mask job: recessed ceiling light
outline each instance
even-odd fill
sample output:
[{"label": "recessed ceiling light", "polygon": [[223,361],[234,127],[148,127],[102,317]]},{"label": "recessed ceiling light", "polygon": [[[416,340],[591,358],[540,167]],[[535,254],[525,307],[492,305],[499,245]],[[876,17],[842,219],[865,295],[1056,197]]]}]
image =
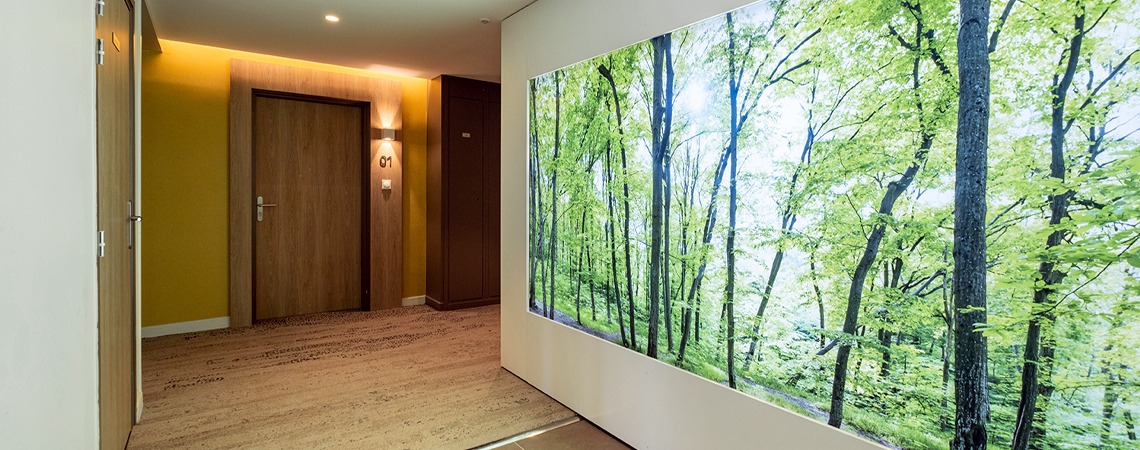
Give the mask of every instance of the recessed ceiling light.
[{"label": "recessed ceiling light", "polygon": [[334,15],[327,15],[326,14],[325,19],[331,22],[337,22],[340,20],[339,17],[338,17]]}]

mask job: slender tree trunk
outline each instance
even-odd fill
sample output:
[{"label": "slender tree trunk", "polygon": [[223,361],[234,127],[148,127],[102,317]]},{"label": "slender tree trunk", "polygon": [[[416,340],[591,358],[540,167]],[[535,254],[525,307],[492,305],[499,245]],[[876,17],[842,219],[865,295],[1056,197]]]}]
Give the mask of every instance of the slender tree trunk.
[{"label": "slender tree trunk", "polygon": [[588,245],[586,249],[587,269],[589,273],[588,282],[588,287],[590,295],[590,302],[591,320],[596,322],[595,286],[594,273],[594,267],[591,256],[590,248]]},{"label": "slender tree trunk", "polygon": [[[541,300],[543,307],[542,313],[545,317],[549,308],[549,298],[547,290],[547,270],[552,263],[545,254],[545,233],[539,235],[540,269],[540,274],[541,278],[540,282],[542,298]],[[540,226],[545,230],[545,219],[540,220]],[[542,208],[542,203],[540,199],[539,207]]]},{"label": "slender tree trunk", "polygon": [[944,273],[942,290],[943,306],[943,317],[946,328],[942,352],[943,356],[942,373],[942,397],[940,405],[940,412],[941,431],[946,432],[953,428],[954,417],[949,413],[948,402],[951,392],[949,381],[954,348],[953,340],[955,335],[955,308],[951,306],[952,300],[947,294],[947,283],[946,277]]},{"label": "slender tree trunk", "polygon": [[535,233],[541,235],[542,230],[538,228],[537,218],[538,214],[536,202],[540,194],[538,193],[540,178],[538,174],[538,147],[536,103],[537,89],[536,80],[530,80],[530,110],[531,114],[530,129],[530,151],[528,156],[530,169],[530,210],[529,263],[530,269],[528,275],[529,286],[528,305],[530,309],[536,309],[536,274],[539,252],[538,238]]},{"label": "slender tree trunk", "polygon": [[700,298],[698,295],[697,300],[697,307],[694,311],[694,337],[693,335],[694,342],[700,342],[701,321],[700,318],[700,311],[699,307],[700,303]]},{"label": "slender tree trunk", "polygon": [[670,244],[670,224],[671,180],[669,156],[665,155],[663,178],[663,248],[662,278],[663,298],[663,310],[668,352],[673,353],[674,345],[672,321],[672,284],[670,278],[671,253]]},{"label": "slender tree trunk", "polygon": [[[606,185],[608,213],[609,218],[608,225],[611,271],[612,291],[614,295],[612,299],[617,304],[617,310],[618,324],[623,346],[630,347],[623,322],[621,307],[621,299],[620,286],[618,280],[616,241],[615,216],[614,209],[612,155],[612,144],[607,144],[606,159]],[[610,315],[609,302],[607,299],[607,315]]]},{"label": "slender tree trunk", "polygon": [[1128,439],[1130,441],[1137,441],[1137,434],[1135,430],[1135,422],[1132,415],[1131,411],[1126,409],[1123,413],[1123,417]]},{"label": "slender tree trunk", "polygon": [[[889,183],[878,209],[878,215],[885,217],[891,217],[895,201],[909,188],[917,173],[925,162],[933,143],[934,134],[922,122],[922,108],[919,72],[920,61],[916,55],[912,74],[913,88],[918,103],[921,143],[913,158],[912,162],[898,179]],[[863,289],[868,272],[873,265],[886,230],[886,224],[880,223],[875,225],[870,234],[862,256],[854,271],[842,330],[845,335],[854,335],[857,328]],[[828,424],[838,429],[842,423],[847,371],[851,349],[850,344],[842,344],[838,350],[831,399],[831,405]],[[916,25],[916,45],[922,46],[922,37],[924,33],[921,25]]]},{"label": "slender tree trunk", "polygon": [[884,348],[882,360],[880,366],[879,377],[884,379],[889,377],[890,372],[891,354],[889,349],[892,344],[891,340],[893,336],[892,332],[881,327],[878,332],[879,342]]},{"label": "slender tree trunk", "polygon": [[[940,405],[941,417],[941,431],[946,432],[952,429],[954,420],[948,409],[948,400],[951,394],[949,381],[953,347],[953,334],[947,334],[944,340],[943,351],[944,355],[942,369],[942,391],[943,393]],[[953,327],[948,327],[948,331]]]},{"label": "slender tree trunk", "polygon": [[735,278],[735,242],[737,199],[737,154],[738,136],[741,128],[738,105],[738,95],[739,87],[736,75],[735,33],[732,13],[726,14],[728,36],[729,70],[730,123],[728,152],[730,160],[729,178],[730,188],[729,211],[729,226],[726,241],[727,274],[725,292],[725,312],[727,319],[726,342],[726,361],[729,387],[736,389],[735,360],[735,319],[734,314]]},{"label": "slender tree trunk", "polygon": [[[701,243],[695,249],[701,252],[701,263],[695,274],[688,293],[689,303],[694,310],[696,326],[694,328],[694,340],[699,341],[700,332],[699,306],[700,302],[699,293],[700,287],[707,269],[708,259],[705,251],[711,242],[716,223],[717,213],[717,200],[723,177],[728,165],[729,153],[726,148],[719,161],[715,172],[709,204],[706,214]],[[685,344],[683,341],[679,360],[683,360]]]},{"label": "slender tree trunk", "polygon": [[547,316],[548,300],[546,278],[547,270],[549,261],[546,256],[545,237],[546,239],[546,217],[544,214],[543,189],[543,185],[541,177],[541,169],[536,159],[536,167],[540,168],[536,172],[537,184],[536,198],[538,198],[539,234],[537,241],[537,256],[539,267],[539,284],[541,292],[542,315]]},{"label": "slender tree trunk", "polygon": [[[879,377],[884,379],[889,377],[891,364],[891,353],[892,339],[898,339],[897,345],[901,345],[902,339],[902,333],[895,333],[888,328],[882,328],[879,333],[880,343],[883,347],[882,358],[880,369]],[[883,277],[884,275],[883,286],[892,290],[897,290],[902,272],[903,262],[901,258],[897,257],[892,259],[892,264],[884,264]],[[891,325],[889,308],[884,310],[883,315],[883,320],[886,325]]]},{"label": "slender tree trunk", "polygon": [[824,331],[826,327],[824,301],[822,293],[818,283],[818,279],[816,271],[816,261],[815,250],[814,248],[809,258],[810,275],[818,307],[819,323],[819,331],[820,329],[819,341],[821,350],[825,345],[825,338]]},{"label": "slender tree trunk", "polygon": [[[798,189],[798,181],[803,171],[810,162],[810,157],[814,143],[815,133],[809,120],[809,124],[800,162],[793,173],[787,195],[784,200],[784,206],[781,216],[781,237],[786,236],[792,232],[797,218],[796,210],[793,204],[795,196],[799,194]],[[756,357],[760,326],[768,303],[770,298],[785,255],[784,243],[780,243],[771,265],[769,274],[754,323],[748,354],[744,363],[743,370],[748,371],[752,360]],[[822,318],[822,302],[820,305]],[[821,331],[823,326],[821,322]]]},{"label": "slender tree trunk", "polygon": [[560,80],[559,71],[554,71],[555,89],[555,122],[554,145],[554,154],[551,161],[552,175],[552,183],[550,196],[551,200],[551,212],[550,253],[549,258],[551,262],[550,287],[550,305],[547,310],[548,318],[554,319],[556,288],[556,264],[558,205],[557,195],[558,187],[558,169],[560,149]]},{"label": "slender tree trunk", "polygon": [[685,188],[681,206],[682,216],[681,251],[685,257],[682,261],[682,274],[678,289],[678,298],[683,299],[682,333],[677,362],[678,366],[683,363],[686,349],[690,339],[695,330],[693,318],[695,311],[695,306],[691,297],[685,302],[684,289],[689,263],[688,230],[690,226],[690,212],[695,200],[695,194],[699,173],[688,149],[686,151],[686,162],[684,166],[692,176],[686,181],[690,183]]},{"label": "slender tree trunk", "polygon": [[[1052,313],[1034,313],[1027,332],[1020,401],[1018,407],[1011,450],[1027,450],[1032,442],[1042,438],[1044,428],[1034,422],[1044,419],[1044,406],[1048,401],[1048,395],[1041,394],[1053,392],[1047,375],[1043,381],[1040,375],[1041,364],[1050,364],[1052,348],[1042,344],[1042,324],[1052,324]],[[1064,153],[1065,128],[1064,121],[1066,99],[1078,65],[1084,33],[1085,14],[1074,17],[1075,36],[1070,40],[1065,73],[1059,80],[1055,76],[1052,97],[1050,152],[1051,156],[1050,176],[1060,182],[1065,181],[1066,165]],[[1045,305],[1054,290],[1054,286],[1062,281],[1066,274],[1056,269],[1054,260],[1047,259],[1041,262],[1038,271],[1045,286],[1034,290],[1033,301],[1034,306]],[[1066,217],[1071,192],[1050,194],[1050,225],[1056,227]],[[1063,229],[1057,228],[1047,237],[1046,248],[1050,249],[1060,245],[1066,234]]]},{"label": "slender tree trunk", "polygon": [[955,355],[955,402],[956,408],[955,433],[950,450],[981,450],[987,448],[990,403],[987,379],[988,343],[979,328],[987,323],[987,245],[986,241],[989,108],[990,98],[990,68],[988,43],[990,4],[988,0],[960,0],[961,18],[958,37],[959,103],[956,160],[954,225],[954,282],[956,318]]},{"label": "slender tree trunk", "polygon": [[1100,447],[1105,448],[1110,445],[1109,441],[1111,438],[1111,425],[1112,421],[1115,416],[1114,412],[1115,404],[1118,399],[1118,395],[1113,384],[1112,376],[1109,370],[1108,364],[1104,363],[1102,367],[1102,374],[1106,376],[1106,383],[1102,403],[1102,419],[1100,429]]},{"label": "slender tree trunk", "polygon": [[[624,214],[624,237],[626,280],[626,293],[628,301],[630,346],[634,351],[638,351],[636,335],[634,301],[632,277],[630,238],[629,178],[627,157],[623,139],[618,142],[621,154]],[[610,86],[613,95],[619,136],[624,136],[620,101],[613,76],[609,68],[604,65],[599,65],[598,69],[602,76],[606,78]]]},{"label": "slender tree trunk", "polygon": [[[587,248],[584,242],[583,245],[580,249],[578,258],[578,262],[576,274],[576,293],[575,297],[576,319],[578,325],[582,325],[581,318],[581,294],[583,258]],[[584,206],[583,209],[580,227],[580,236],[585,236],[586,220],[586,209]]]}]

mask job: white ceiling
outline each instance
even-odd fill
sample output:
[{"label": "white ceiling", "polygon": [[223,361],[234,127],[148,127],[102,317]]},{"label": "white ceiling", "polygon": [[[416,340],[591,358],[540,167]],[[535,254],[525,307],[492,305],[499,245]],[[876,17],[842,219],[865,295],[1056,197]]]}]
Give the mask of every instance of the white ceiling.
[{"label": "white ceiling", "polygon": [[[372,70],[392,74],[428,78],[445,74],[496,82],[500,81],[500,25],[502,20],[531,3],[534,0],[146,0],[158,37],[173,40]],[[335,24],[323,18],[328,14],[339,16],[341,20]],[[482,18],[491,19],[489,24],[480,23]]]}]

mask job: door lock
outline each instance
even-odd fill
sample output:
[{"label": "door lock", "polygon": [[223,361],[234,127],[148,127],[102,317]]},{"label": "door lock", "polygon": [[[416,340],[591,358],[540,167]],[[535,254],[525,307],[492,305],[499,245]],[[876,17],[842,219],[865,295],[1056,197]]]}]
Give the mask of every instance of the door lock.
[{"label": "door lock", "polygon": [[258,196],[256,202],[256,213],[258,222],[263,222],[263,207],[276,207],[278,204],[265,204],[262,196]]}]

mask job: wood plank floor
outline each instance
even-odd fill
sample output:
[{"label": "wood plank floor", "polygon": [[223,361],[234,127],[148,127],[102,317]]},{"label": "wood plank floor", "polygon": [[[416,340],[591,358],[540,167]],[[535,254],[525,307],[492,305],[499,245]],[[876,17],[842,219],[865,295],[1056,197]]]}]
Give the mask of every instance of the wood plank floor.
[{"label": "wood plank floor", "polygon": [[339,312],[270,320],[247,327],[145,339],[143,343],[144,413],[129,442],[129,449],[236,448],[313,449],[331,448],[408,449],[467,449],[573,416],[573,412],[499,367],[499,306],[493,306],[441,313],[423,305],[376,312]]}]

